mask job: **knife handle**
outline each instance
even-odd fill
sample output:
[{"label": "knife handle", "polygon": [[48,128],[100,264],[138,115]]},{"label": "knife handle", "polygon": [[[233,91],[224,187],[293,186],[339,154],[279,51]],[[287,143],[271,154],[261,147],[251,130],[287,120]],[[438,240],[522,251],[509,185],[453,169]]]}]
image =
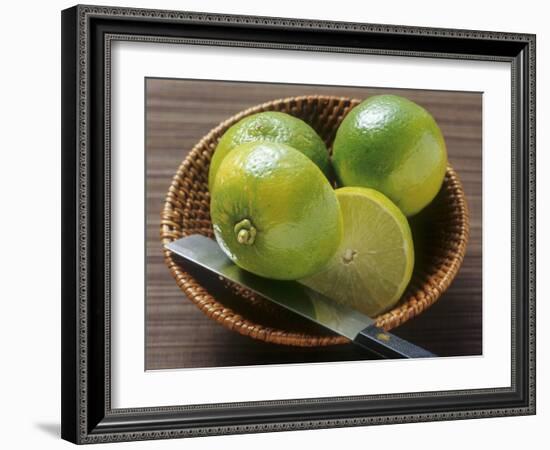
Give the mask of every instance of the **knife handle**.
[{"label": "knife handle", "polygon": [[416,358],[435,357],[438,356],[397,336],[387,332],[380,328],[373,325],[370,325],[358,333],[354,340],[355,343],[364,348],[379,355],[380,357],[389,359],[402,358]]}]

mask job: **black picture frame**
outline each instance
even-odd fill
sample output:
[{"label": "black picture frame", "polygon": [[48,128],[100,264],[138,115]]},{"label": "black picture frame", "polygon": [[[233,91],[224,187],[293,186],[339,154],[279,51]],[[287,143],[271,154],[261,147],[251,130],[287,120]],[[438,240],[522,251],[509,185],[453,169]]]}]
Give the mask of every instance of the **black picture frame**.
[{"label": "black picture frame", "polygon": [[[62,438],[80,444],[89,443],[351,426],[535,414],[535,35],[526,34],[273,18],[78,5],[62,12]],[[109,111],[110,93],[110,43],[114,40],[140,40],[150,42],[191,42],[199,44],[324,51],[510,62],[512,69],[512,209],[511,213],[512,233],[512,370],[510,387],[423,393],[413,395],[396,394],[316,399],[296,399],[247,403],[122,409],[112,409],[110,397],[110,211],[109,191],[110,181]]]}]

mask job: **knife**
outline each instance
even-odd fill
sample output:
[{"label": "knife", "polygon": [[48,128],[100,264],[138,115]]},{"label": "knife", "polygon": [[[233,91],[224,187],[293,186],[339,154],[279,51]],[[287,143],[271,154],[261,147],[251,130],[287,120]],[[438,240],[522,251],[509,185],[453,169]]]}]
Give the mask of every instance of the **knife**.
[{"label": "knife", "polygon": [[241,269],[230,260],[215,241],[201,235],[192,235],[167,244],[166,248],[182,259],[248,289],[273,302],[340,335],[347,337],[354,343],[381,358],[415,358],[436,357],[436,355],[376,326],[373,319],[345,305],[338,303],[323,295],[295,281],[272,280],[258,276]]}]

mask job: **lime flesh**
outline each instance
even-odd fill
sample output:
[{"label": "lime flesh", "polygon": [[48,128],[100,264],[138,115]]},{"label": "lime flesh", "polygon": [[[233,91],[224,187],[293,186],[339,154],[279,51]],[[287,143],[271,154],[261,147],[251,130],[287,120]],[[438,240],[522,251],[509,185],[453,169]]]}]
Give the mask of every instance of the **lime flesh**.
[{"label": "lime flesh", "polygon": [[398,302],[411,278],[414,264],[414,251],[411,231],[406,218],[396,205],[382,194],[372,189],[356,187],[346,187],[335,190],[342,213],[344,225],[344,234],[339,248],[325,268],[312,276],[300,281],[309,287],[340,303],[346,304],[372,317],[376,316],[388,310]]}]

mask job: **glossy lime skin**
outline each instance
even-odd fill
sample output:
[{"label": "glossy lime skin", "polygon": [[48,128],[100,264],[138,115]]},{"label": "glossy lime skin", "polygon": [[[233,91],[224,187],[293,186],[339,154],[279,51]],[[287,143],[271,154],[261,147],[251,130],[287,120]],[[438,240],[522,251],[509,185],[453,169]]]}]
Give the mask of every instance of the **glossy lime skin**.
[{"label": "glossy lime skin", "polygon": [[255,114],[245,117],[228,129],[221,138],[212,157],[209,172],[209,189],[212,190],[213,181],[221,162],[229,152],[240,144],[257,141],[266,142],[279,142],[290,146],[301,152],[309,158],[328,176],[330,168],[330,163],[327,149],[323,141],[315,131],[305,122],[295,117],[285,113],[270,111]]},{"label": "glossy lime skin", "polygon": [[320,270],[330,259],[340,244],[343,225],[339,204],[334,191],[323,174],[315,164],[300,152],[284,144],[263,142],[241,144],[229,153],[218,170],[211,198],[211,217],[216,238],[221,247],[238,266],[263,277],[285,280],[293,280],[310,275]]},{"label": "glossy lime skin", "polygon": [[431,115],[419,105],[403,97],[394,95],[380,95],[369,98],[350,111],[338,128],[333,147],[333,164],[340,184],[344,186],[359,186],[372,188],[381,192],[391,199],[407,217],[419,212],[433,200],[442,185],[447,165],[447,153],[444,138],[437,124]]}]

